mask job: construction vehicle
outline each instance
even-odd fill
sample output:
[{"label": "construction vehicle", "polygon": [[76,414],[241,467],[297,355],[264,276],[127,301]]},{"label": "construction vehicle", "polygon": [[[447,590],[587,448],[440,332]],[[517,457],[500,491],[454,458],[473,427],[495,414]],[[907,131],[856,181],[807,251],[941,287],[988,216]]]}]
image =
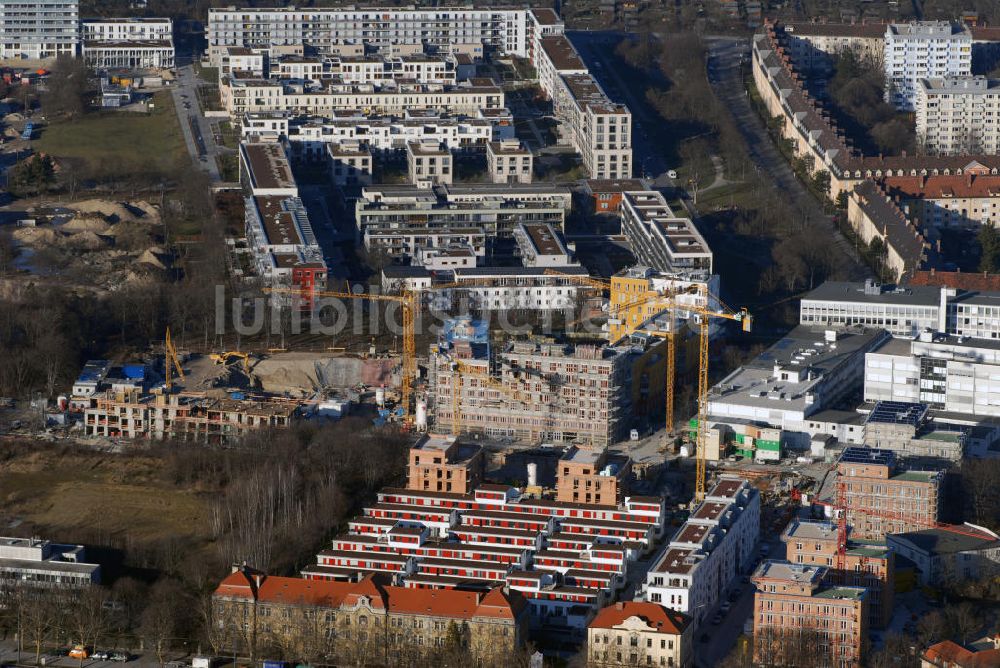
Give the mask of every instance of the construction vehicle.
[{"label": "construction vehicle", "polygon": [[242,366],[245,373],[249,375],[250,365],[250,357],[249,353],[234,351],[222,351],[224,352],[210,354],[210,358],[216,365],[223,365],[227,364],[233,360],[238,359],[242,360]]},{"label": "construction vehicle", "polygon": [[184,372],[177,355],[176,349],[173,344],[169,327],[165,331],[165,358],[164,362],[165,376],[165,388],[168,393],[172,387],[172,368],[176,370],[178,376],[182,381],[185,377]]},{"label": "construction vehicle", "polygon": [[[359,299],[377,302],[388,302],[400,304],[402,311],[403,340],[401,386],[401,405],[403,422],[408,426],[412,423],[411,403],[412,387],[416,377],[415,324],[415,315],[419,305],[419,293],[404,290],[399,294],[378,294],[335,291],[315,291],[309,293],[310,297],[331,297],[341,299]],[[266,288],[265,292],[271,294],[298,296],[303,294],[300,290],[292,288]]]}]

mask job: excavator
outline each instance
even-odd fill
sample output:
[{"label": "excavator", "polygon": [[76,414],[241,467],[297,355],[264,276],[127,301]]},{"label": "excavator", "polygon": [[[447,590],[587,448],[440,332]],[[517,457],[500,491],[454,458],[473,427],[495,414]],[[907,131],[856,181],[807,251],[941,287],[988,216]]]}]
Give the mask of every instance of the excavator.
[{"label": "excavator", "polygon": [[224,365],[229,363],[234,360],[242,360],[242,366],[245,373],[249,375],[250,365],[250,357],[249,353],[234,351],[224,351],[220,353],[211,353],[210,358],[216,365]]}]

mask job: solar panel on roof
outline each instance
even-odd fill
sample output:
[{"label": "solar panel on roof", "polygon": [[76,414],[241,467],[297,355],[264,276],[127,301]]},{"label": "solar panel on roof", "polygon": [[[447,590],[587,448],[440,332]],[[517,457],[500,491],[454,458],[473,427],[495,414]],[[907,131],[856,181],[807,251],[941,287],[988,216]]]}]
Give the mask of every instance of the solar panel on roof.
[{"label": "solar panel on roof", "polygon": [[928,410],[927,404],[895,401],[879,401],[868,417],[867,422],[872,423],[897,424],[907,424],[915,427],[920,425],[926,417]]},{"label": "solar panel on roof", "polygon": [[843,452],[840,459],[840,463],[869,464],[875,464],[888,466],[892,467],[895,462],[895,452],[888,450],[860,447],[847,447]]}]

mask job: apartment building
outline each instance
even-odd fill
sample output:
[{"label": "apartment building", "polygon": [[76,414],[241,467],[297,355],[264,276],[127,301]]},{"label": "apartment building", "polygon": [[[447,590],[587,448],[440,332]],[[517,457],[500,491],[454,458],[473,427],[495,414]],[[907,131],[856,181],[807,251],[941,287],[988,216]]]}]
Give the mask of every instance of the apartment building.
[{"label": "apartment building", "polygon": [[505,108],[503,89],[488,81],[464,82],[454,86],[414,83],[395,83],[383,86],[315,84],[290,80],[264,79],[240,72],[233,72],[220,80],[220,94],[222,105],[234,123],[238,123],[248,113],[288,112],[293,114],[332,117],[338,112],[362,110],[364,114],[401,115],[408,109],[425,109],[443,113],[474,115],[481,110],[501,110]]},{"label": "apartment building", "polygon": [[476,258],[484,257],[487,246],[486,233],[479,227],[408,227],[402,230],[387,229],[366,231],[364,242],[367,251],[384,252],[393,257],[409,258],[417,266],[399,267],[391,267],[395,269],[404,269],[424,272],[429,284],[431,275],[429,270],[425,270],[419,258],[428,253],[446,250],[457,247],[469,249]]},{"label": "apartment building", "polygon": [[607,505],[616,505],[623,502],[629,477],[631,473],[631,461],[627,456],[611,454],[607,449],[583,448],[571,446],[561,456],[557,465],[556,499],[562,502]]},{"label": "apartment building", "polygon": [[[295,59],[305,63],[318,62],[321,66],[320,74],[341,84],[382,84],[393,81],[404,81],[448,85],[456,85],[457,62],[452,54],[432,55],[421,53],[414,53],[392,56],[359,55],[355,56],[338,55],[325,59]],[[272,66],[272,74],[282,78],[313,78],[301,76],[291,65],[297,62],[282,58]]]},{"label": "apartment building", "polygon": [[268,287],[286,287],[298,289],[301,298],[300,307],[304,310],[311,310],[315,293],[326,289],[328,270],[323,254],[311,226],[305,206],[299,198],[269,195],[246,197],[244,207],[246,240],[251,253],[255,271]]},{"label": "apartment building", "polygon": [[815,327],[799,326],[758,357],[731,373],[711,388],[708,399],[708,417],[712,423],[732,425],[735,429],[748,422],[764,427],[780,428],[782,444],[786,447],[806,450],[813,435],[825,432],[824,421],[817,418],[822,411],[839,408],[842,402],[858,393],[864,383],[865,355],[888,341],[890,336],[882,329],[868,329],[858,326],[837,330]]},{"label": "apartment building", "polygon": [[574,254],[564,240],[560,231],[550,224],[526,224],[522,223],[515,229],[513,234],[517,247],[517,253],[524,267],[542,268],[546,267],[561,271],[561,268],[580,265],[574,258]]},{"label": "apartment building", "polygon": [[989,417],[1000,415],[1000,387],[995,380],[1000,359],[1000,345],[994,340],[974,339],[953,335],[925,332],[913,340],[894,339],[866,355],[864,393],[865,401],[890,401],[925,404],[932,409],[968,416]]},{"label": "apartment building", "polygon": [[0,5],[0,59],[53,59],[61,55],[77,56],[79,41],[79,0],[1,0]]},{"label": "apartment building", "polygon": [[333,143],[326,144],[326,150],[332,184],[340,186],[360,186],[371,185],[373,172],[373,156],[367,146],[355,140],[335,144]]},{"label": "apartment building", "polygon": [[289,426],[297,408],[295,404],[267,398],[248,400],[224,399],[212,399],[198,393],[146,394],[137,391],[119,392],[110,390],[92,397],[90,406],[84,410],[84,432],[85,436],[119,439],[142,439],[161,440],[167,438],[222,444],[233,442],[255,429]]},{"label": "apartment building", "polygon": [[655,559],[648,573],[644,587],[644,599],[691,616],[695,627],[706,619],[732,586],[736,584],[738,576],[748,572],[753,562],[760,529],[760,497],[758,492],[747,480],[734,476],[724,475],[719,477],[706,496]]},{"label": "apartment building", "polygon": [[299,197],[298,189],[285,148],[282,144],[275,142],[241,142],[239,147],[240,169],[240,183],[246,195],[256,196]]},{"label": "apartment building", "polygon": [[[610,278],[609,341],[614,342],[652,325],[654,318],[657,325],[663,322],[674,328],[693,317],[693,312],[676,309],[672,311],[672,317],[663,312],[663,306],[668,296],[672,305],[714,309],[719,307],[713,295],[719,294],[719,276],[704,270],[676,272],[663,272],[644,265],[639,265],[622,270]],[[722,330],[717,322],[710,324],[710,337],[719,334]]]},{"label": "apartment building", "polygon": [[885,28],[883,23],[854,23],[848,24],[824,23],[790,22],[785,25],[790,53],[797,66],[804,72],[823,74],[829,73],[836,57],[846,52],[852,53],[859,59],[882,70],[884,66]]},{"label": "apartment building", "polygon": [[530,57],[535,30],[544,25],[546,32],[562,31],[562,23],[550,9],[496,9],[471,7],[414,9],[374,8],[312,10],[294,9],[209,9],[207,26],[208,52],[213,65],[217,65],[220,52],[231,46],[267,49],[281,46],[301,44],[320,53],[330,53],[340,44],[363,43],[381,52],[390,53],[399,45],[414,44],[439,51],[466,53],[475,57],[498,53],[526,58]]},{"label": "apartment building", "polygon": [[469,494],[483,482],[485,459],[482,448],[478,445],[461,443],[454,437],[431,434],[423,436],[410,450],[409,457],[407,489],[428,490]]},{"label": "apartment building", "polygon": [[693,625],[687,616],[653,603],[637,601],[621,601],[601,609],[587,627],[587,646],[588,666],[660,666],[686,668],[694,663],[693,638]]},{"label": "apartment building", "polygon": [[138,69],[169,69],[174,67],[175,61],[172,20],[168,18],[146,18],[131,17],[106,19],[84,19],[80,26],[83,56],[88,66],[95,69],[119,68]]},{"label": "apartment building", "polygon": [[622,231],[628,239],[636,256],[640,263],[661,272],[704,271],[711,274],[713,266],[713,254],[707,243],[691,219],[676,216],[661,193],[657,191],[624,192],[621,205],[621,219]]},{"label": "apartment building", "polygon": [[533,156],[530,150],[515,138],[498,141],[491,141],[486,143],[486,151],[488,172],[493,183],[531,183],[533,176]]},{"label": "apartment building", "polygon": [[[438,430],[453,431],[458,406],[458,425],[463,433],[512,438],[522,441],[577,442],[603,448],[621,440],[627,431],[631,414],[631,377],[634,354],[627,349],[592,345],[572,345],[516,341],[509,344],[491,360],[482,350],[457,342],[432,345],[429,365],[430,397]],[[459,361],[462,370],[455,369]]]},{"label": "apartment building", "polygon": [[997,123],[1000,116],[1000,80],[971,75],[940,78],[921,79],[916,82],[915,101],[917,139],[922,148],[932,154],[949,155],[960,155],[997,154],[1000,150],[1000,128]]},{"label": "apartment building", "polygon": [[766,559],[757,569],[751,579],[756,589],[754,596],[754,662],[766,665],[782,665],[785,657],[809,655],[817,657],[817,661],[843,668],[860,665],[868,652],[868,591],[861,587],[826,585],[827,569],[821,566],[810,566]]},{"label": "apartment building", "polygon": [[659,497],[628,496],[618,505],[566,503],[546,498],[531,498],[506,485],[482,484],[469,493],[387,488],[379,492],[377,502],[348,522],[349,532],[333,539],[329,548],[318,553],[316,564],[303,569],[302,576],[309,580],[352,580],[373,574],[393,578],[396,583],[412,589],[443,591],[458,589],[485,592],[502,585],[528,600],[531,628],[554,636],[565,634],[582,641],[587,622],[623,588],[627,570],[663,531],[664,505]]},{"label": "apartment building", "polygon": [[574,308],[585,295],[592,295],[593,291],[585,282],[589,277],[588,271],[583,266],[575,265],[555,268],[539,266],[502,267],[455,267],[439,278],[458,285],[435,292],[434,301],[444,310],[461,299],[469,308],[479,311],[564,311]]},{"label": "apartment building", "polygon": [[431,185],[448,185],[453,182],[454,174],[454,168],[452,155],[448,148],[431,140],[422,140],[408,143],[406,147],[407,165],[409,182],[425,188]]},{"label": "apartment building", "polygon": [[541,37],[531,60],[536,67],[540,87],[552,101],[555,115],[561,123],[561,130],[580,155],[591,179],[613,179],[628,178],[632,176],[631,114],[626,106],[612,102],[588,70],[569,40],[562,34]]},{"label": "apartment building", "polygon": [[99,584],[101,580],[101,568],[99,564],[88,563],[84,545],[71,545],[54,543],[48,540],[37,538],[0,537],[0,577],[9,586],[46,587],[82,587]]},{"label": "apartment building", "polygon": [[838,544],[837,527],[834,523],[793,519],[784,530],[781,539],[785,546],[786,561],[795,564],[826,568],[824,584],[840,584],[867,589],[868,595],[868,627],[874,629],[886,628],[892,618],[895,583],[895,552],[884,543],[848,541],[842,569],[838,569]]},{"label": "apartment building", "polygon": [[522,646],[527,636],[527,607],[523,598],[514,592],[497,587],[485,592],[445,591],[395,586],[378,577],[368,576],[357,582],[338,582],[271,576],[244,566],[234,568],[233,572],[219,583],[212,597],[212,612],[216,625],[233,644],[232,652],[246,651],[239,641],[253,638],[257,646],[268,644],[297,647],[306,644],[314,648],[318,638],[330,655],[346,656],[354,652],[384,661],[403,648],[433,649],[443,646],[458,627],[467,635],[469,652],[485,660],[512,654]]},{"label": "apartment building", "polygon": [[923,21],[906,24],[889,24],[885,31],[884,67],[886,86],[885,101],[904,111],[915,111],[920,80],[971,75],[972,51],[972,35],[967,27],[944,21]]},{"label": "apartment building", "polygon": [[963,175],[901,176],[883,179],[883,187],[890,196],[900,199],[902,204],[916,220],[926,228],[940,229],[957,227],[975,229],[983,225],[1000,225],[1000,176],[987,173],[976,173],[968,171]]},{"label": "apartment building", "polygon": [[462,228],[476,228],[485,234],[488,241],[498,238],[511,238],[520,224],[549,224],[562,231],[569,204],[569,190],[557,186],[541,185],[499,186],[482,185],[478,186],[448,186],[429,189],[410,186],[366,186],[355,204],[355,216],[358,238],[368,248],[379,247],[394,258],[409,255],[406,241],[415,230],[452,230]]},{"label": "apartment building", "polygon": [[885,274],[890,276],[890,280],[902,283],[915,272],[926,267],[933,256],[934,248],[917,223],[875,180],[864,180],[849,193],[847,203],[847,219],[861,241],[869,246],[879,241],[886,250],[882,260]]},{"label": "apartment building", "polygon": [[848,524],[851,528],[851,537],[856,540],[885,541],[887,535],[933,527],[938,520],[940,491],[944,475],[939,471],[908,470],[899,465],[895,452],[853,446],[844,449],[837,464],[838,497],[842,496]]}]

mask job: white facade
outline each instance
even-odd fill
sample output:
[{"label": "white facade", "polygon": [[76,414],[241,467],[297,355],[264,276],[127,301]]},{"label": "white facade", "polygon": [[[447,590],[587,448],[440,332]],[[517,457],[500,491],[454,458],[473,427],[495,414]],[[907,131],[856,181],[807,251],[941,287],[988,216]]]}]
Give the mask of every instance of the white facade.
[{"label": "white facade", "polygon": [[972,36],[967,27],[955,26],[945,21],[927,21],[907,24],[889,24],[885,36],[884,60],[886,89],[884,99],[902,111],[915,111],[918,83],[922,79],[971,75],[972,49]]},{"label": "white facade", "polygon": [[514,232],[514,239],[518,246],[518,253],[524,266],[540,268],[548,267],[552,268],[580,265],[575,261],[571,252],[564,242],[559,232],[549,224],[521,224]]},{"label": "white facade", "polygon": [[345,142],[364,142],[373,152],[403,151],[409,142],[427,139],[446,146],[451,151],[471,150],[490,142],[513,134],[513,119],[506,113],[489,116],[481,114],[461,115],[448,115],[408,111],[398,116],[362,115],[358,112],[338,114],[333,118],[294,117],[283,113],[264,114],[252,113],[243,115],[242,134],[245,139],[255,138],[272,139],[287,138],[295,155],[308,159],[317,159],[325,153],[327,145]]},{"label": "white facade", "polygon": [[531,183],[533,176],[533,157],[531,151],[515,138],[498,141],[491,141],[486,144],[487,165],[491,180],[495,183]]},{"label": "white facade", "polygon": [[[446,51],[465,50],[480,56],[489,51],[524,57],[529,57],[532,40],[531,31],[536,22],[531,9],[442,8],[408,9],[374,8],[316,10],[246,9],[209,9],[207,30],[210,56],[214,62],[221,50],[228,46],[244,46],[254,48],[265,48],[302,43],[323,52],[328,52],[338,43],[365,43],[384,51],[391,51],[396,44],[421,44]],[[546,16],[549,10],[541,10]]]},{"label": "white facade", "polygon": [[64,55],[77,56],[79,40],[79,0],[0,0],[0,59],[49,59]]},{"label": "white facade", "polygon": [[86,554],[84,546],[60,544],[36,538],[20,538],[0,537],[0,577],[13,583],[22,583],[29,586],[78,587],[100,583],[100,565],[85,562]]},{"label": "white facade", "polygon": [[173,28],[171,18],[133,18],[88,19],[81,20],[81,31],[84,42],[90,41],[101,42],[144,41],[155,40],[172,40]]},{"label": "white facade", "polygon": [[661,193],[657,191],[624,192],[620,209],[622,230],[631,243],[633,251],[640,263],[662,272],[673,272],[699,270],[712,272],[713,255],[707,243],[690,218],[676,217]]},{"label": "white facade", "polygon": [[372,183],[373,163],[373,157],[367,147],[357,142],[346,142],[339,144],[327,144],[327,153],[331,178],[334,185],[343,186],[351,186],[368,185]]},{"label": "white facade", "polygon": [[655,560],[647,574],[644,599],[692,616],[695,624],[703,621],[724,596],[727,589],[735,583],[737,576],[751,570],[760,528],[760,499],[758,491],[744,479],[732,476],[722,476]]},{"label": "white facade", "polygon": [[414,184],[452,184],[454,175],[453,158],[448,148],[427,140],[408,143],[406,149],[409,181]]},{"label": "white facade", "polygon": [[992,341],[972,340],[961,337],[927,333],[914,340],[895,340],[866,355],[864,389],[865,401],[888,400],[927,404],[930,408],[960,414],[976,416],[1000,416],[1000,344]]},{"label": "white facade", "polygon": [[435,298],[445,304],[457,297],[465,298],[471,308],[494,311],[527,310],[542,311],[572,308],[575,304],[580,290],[589,290],[588,286],[570,277],[588,277],[588,272],[582,267],[561,267],[559,274],[548,273],[544,268],[522,267],[480,267],[476,268],[455,269],[454,274],[454,283],[467,283],[469,287],[457,287],[436,293]]},{"label": "white facade", "polygon": [[922,79],[917,82],[915,103],[917,139],[921,146],[930,153],[939,155],[994,154],[1000,152],[1000,81],[979,76],[960,76],[941,79]]}]

